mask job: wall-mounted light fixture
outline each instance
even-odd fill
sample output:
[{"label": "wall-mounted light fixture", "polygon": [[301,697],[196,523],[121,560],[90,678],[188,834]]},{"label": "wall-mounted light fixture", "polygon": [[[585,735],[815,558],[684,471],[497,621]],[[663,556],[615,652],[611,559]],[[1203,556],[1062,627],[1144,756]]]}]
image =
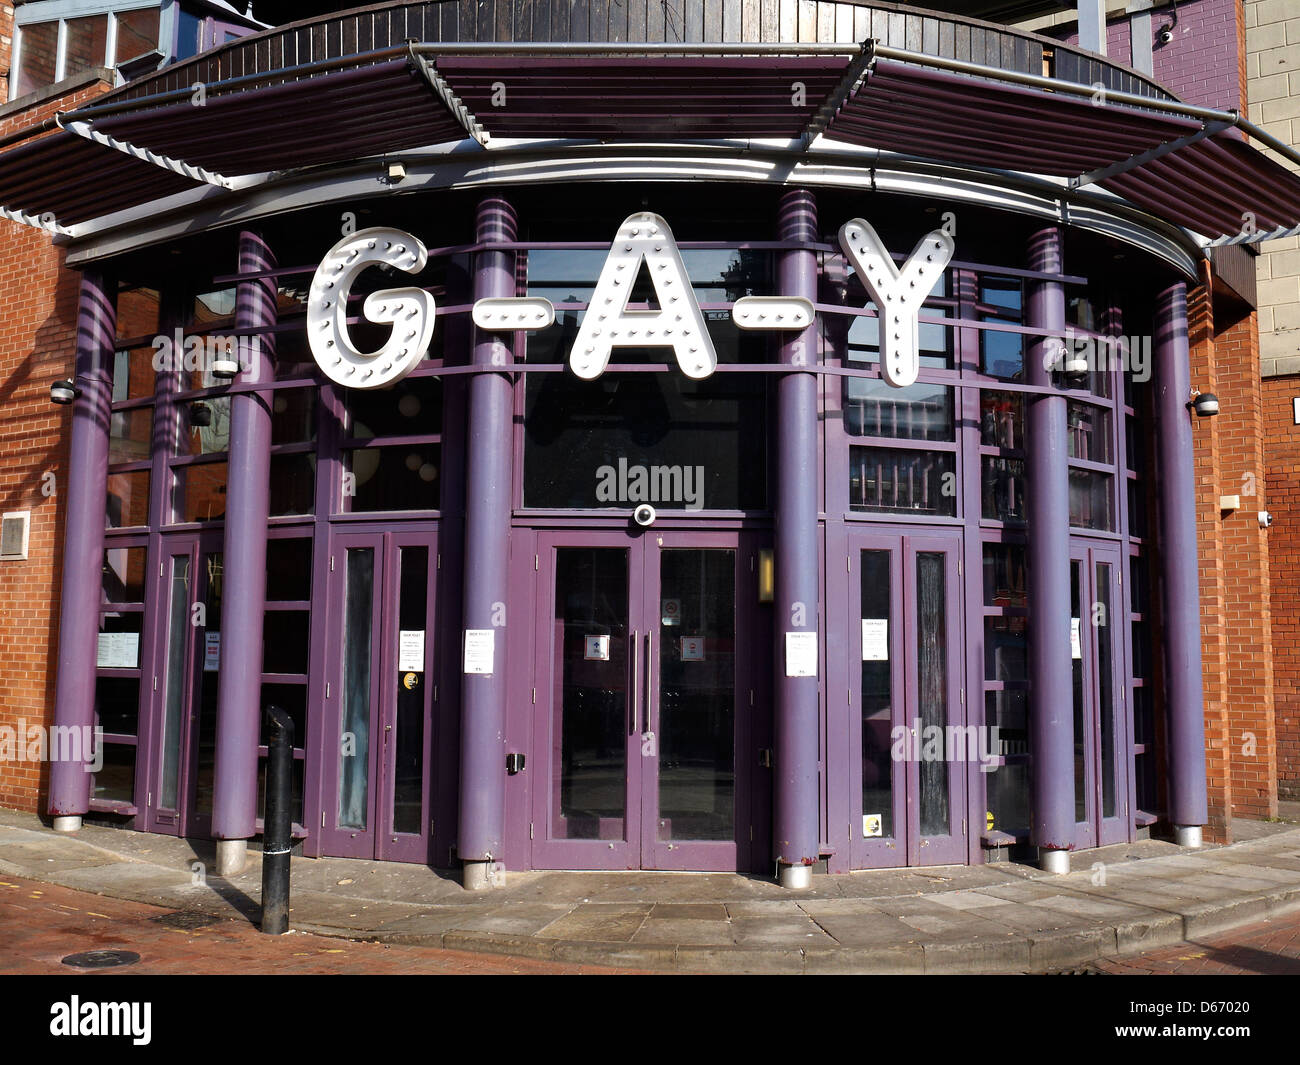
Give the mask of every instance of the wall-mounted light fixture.
[{"label": "wall-mounted light fixture", "polygon": [[82,393],[73,379],[64,379],[51,383],[50,388],[50,402],[61,405],[71,404]]},{"label": "wall-mounted light fixture", "polygon": [[189,424],[195,428],[205,428],[210,426],[212,422],[212,410],[208,403],[199,401],[191,404],[189,408]]},{"label": "wall-mounted light fixture", "polygon": [[1211,417],[1220,414],[1220,405],[1218,397],[1211,393],[1203,393],[1193,389],[1192,397],[1188,404],[1198,417]]},{"label": "wall-mounted light fixture", "polygon": [[757,568],[758,586],[758,598],[760,603],[771,603],[774,599],[774,548],[760,548],[758,556]]},{"label": "wall-mounted light fixture", "polygon": [[386,174],[386,181],[390,184],[396,184],[405,180],[407,173],[405,166],[399,162],[387,163]]}]

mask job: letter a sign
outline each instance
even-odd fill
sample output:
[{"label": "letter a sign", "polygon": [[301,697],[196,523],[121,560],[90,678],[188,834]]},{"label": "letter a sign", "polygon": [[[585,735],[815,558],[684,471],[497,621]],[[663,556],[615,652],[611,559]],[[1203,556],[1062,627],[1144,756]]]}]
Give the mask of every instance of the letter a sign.
[{"label": "letter a sign", "polygon": [[864,219],[856,218],[842,226],[839,233],[841,247],[876,306],[878,313],[882,377],[890,386],[902,387],[915,383],[919,372],[919,313],[924,301],[951,260],[955,247],[953,239],[942,230],[932,231],[922,238],[900,270],[872,227]]},{"label": "letter a sign", "polygon": [[[577,377],[593,380],[604,372],[615,347],[672,347],[683,373],[694,379],[708,378],[716,369],[716,353],[672,233],[662,216],[643,211],[629,216],[621,225],[602,270],[570,354],[570,365]],[[629,311],[626,306],[643,264],[647,267],[659,307],[658,311]]]}]

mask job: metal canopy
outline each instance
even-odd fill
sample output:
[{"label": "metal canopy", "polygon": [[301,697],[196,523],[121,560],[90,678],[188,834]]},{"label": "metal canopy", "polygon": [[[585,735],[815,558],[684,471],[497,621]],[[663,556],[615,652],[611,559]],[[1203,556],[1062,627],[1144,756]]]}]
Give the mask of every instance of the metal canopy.
[{"label": "metal canopy", "polygon": [[819,134],[839,142],[941,163],[1050,176],[1071,188],[1098,187],[1219,244],[1264,239],[1300,227],[1300,179],[1247,144],[1242,129],[1300,163],[1300,156],[1232,113],[1197,107],[887,48],[870,41],[860,44],[416,44],[142,96],[110,98],[59,116],[60,129],[0,154],[0,218],[37,219],[47,228],[73,225],[205,184],[235,188],[259,175],[464,141],[468,136],[491,152],[491,138],[686,141],[776,138],[807,147]]}]

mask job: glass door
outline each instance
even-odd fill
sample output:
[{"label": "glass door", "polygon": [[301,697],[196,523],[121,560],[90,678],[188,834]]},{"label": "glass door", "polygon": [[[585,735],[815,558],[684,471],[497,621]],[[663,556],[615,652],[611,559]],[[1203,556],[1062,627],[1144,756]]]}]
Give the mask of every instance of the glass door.
[{"label": "glass door", "polygon": [[142,829],[163,833],[199,837],[210,835],[213,796],[218,686],[221,638],[222,545],[219,532],[163,537],[152,629],[158,636],[155,643],[150,752]]},{"label": "glass door", "polygon": [[335,534],[332,545],[324,740],[322,853],[335,856],[421,862],[428,859],[430,839],[428,802],[432,743],[431,724],[437,689],[434,652],[434,603],[438,560],[435,528],[419,527],[396,532],[358,531]]},{"label": "glass door", "polygon": [[978,730],[966,726],[962,679],[961,543],[959,533],[907,533],[864,530],[850,535],[848,567],[850,578],[850,702],[853,706],[854,792],[860,796],[860,825],[853,835],[851,858],[855,868],[942,864],[965,861],[966,848],[964,808],[970,772],[978,772],[982,750]]},{"label": "glass door", "polygon": [[749,578],[752,546],[735,533],[649,533],[639,536],[623,532],[539,533],[536,566],[544,594],[538,597],[534,742],[544,764],[535,782],[533,805],[534,866],[562,868],[748,869],[752,827],[747,762],[736,753],[750,748],[755,691],[749,658],[737,649],[755,645],[747,627],[756,624],[755,579]]},{"label": "glass door", "polygon": [[1115,546],[1074,544],[1071,551],[1071,639],[1075,758],[1076,847],[1086,848],[1130,841],[1132,820],[1128,806],[1129,727],[1124,681],[1126,673],[1122,635],[1126,627],[1116,611],[1122,610],[1120,554]]}]

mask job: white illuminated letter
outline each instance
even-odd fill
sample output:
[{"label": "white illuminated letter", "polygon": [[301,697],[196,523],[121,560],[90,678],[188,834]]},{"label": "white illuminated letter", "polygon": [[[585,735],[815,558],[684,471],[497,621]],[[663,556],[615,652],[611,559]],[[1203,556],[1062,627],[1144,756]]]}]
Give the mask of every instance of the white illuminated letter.
[{"label": "white illuminated letter", "polygon": [[840,245],[878,309],[882,376],[890,386],[903,387],[915,382],[919,372],[919,330],[918,315],[922,305],[952,258],[955,248],[953,238],[941,230],[931,231],[919,242],[900,270],[874,230],[864,219],[849,220],[839,231]]},{"label": "white illuminated letter", "polygon": [[309,295],[307,320],[309,347],[326,376],[344,386],[361,389],[380,388],[400,380],[426,355],[435,323],[435,300],[427,291],[414,287],[386,289],[370,293],[362,303],[364,318],[377,324],[392,323],[391,336],[376,353],[361,353],[353,344],[347,328],[347,303],[352,284],[366,268],[384,265],[417,275],[428,261],[425,246],[409,232],[380,227],[361,230],[344,237],[324,256],[313,277]]},{"label": "white illuminated letter", "polygon": [[[605,371],[614,347],[672,347],[683,373],[696,380],[710,376],[716,368],[716,353],[671,231],[664,219],[649,211],[630,215],[620,227],[602,270],[570,355],[570,365],[577,376],[592,380]],[[660,309],[656,311],[627,311],[627,302],[644,262],[647,266]]]}]

